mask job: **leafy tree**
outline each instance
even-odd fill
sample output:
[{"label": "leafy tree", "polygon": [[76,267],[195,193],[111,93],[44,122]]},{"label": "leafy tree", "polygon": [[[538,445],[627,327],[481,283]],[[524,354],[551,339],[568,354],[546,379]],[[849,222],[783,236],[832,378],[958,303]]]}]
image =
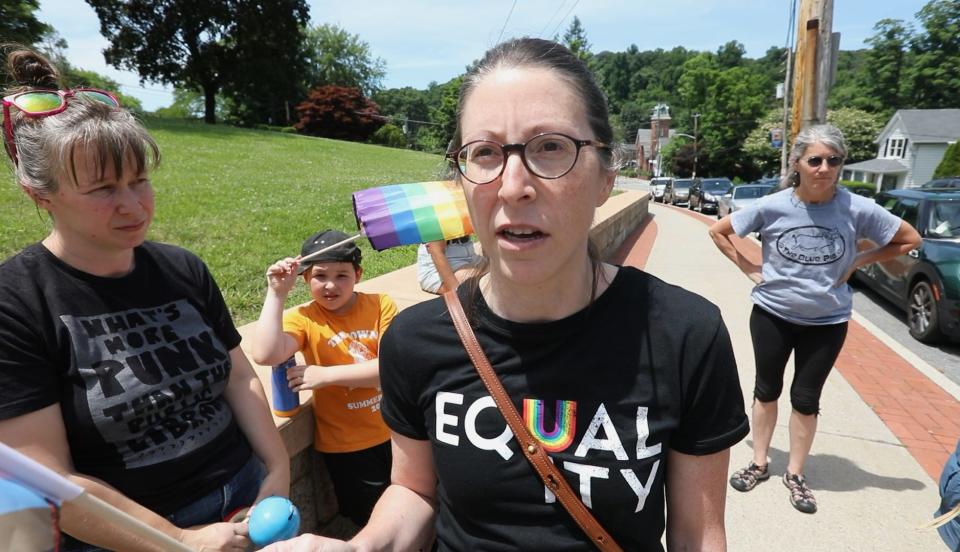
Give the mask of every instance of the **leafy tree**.
[{"label": "leafy tree", "polygon": [[591,56],[590,48],[590,44],[586,36],[586,32],[577,16],[574,17],[570,25],[564,33],[562,43],[573,53],[583,61],[588,61]]},{"label": "leafy tree", "polygon": [[[204,115],[204,97],[196,90],[178,87],[173,90],[173,101],[170,106],[159,108],[153,112],[155,116],[169,118],[192,119],[202,119]],[[229,117],[229,99],[220,94],[216,102],[216,116],[218,120],[223,120]]]},{"label": "leafy tree", "polygon": [[884,107],[872,94],[864,92],[868,89],[870,77],[866,69],[868,49],[847,51],[839,50],[836,77],[827,100],[827,110],[844,107],[852,107],[871,112],[884,112],[888,109],[893,109],[893,106]]},{"label": "leafy tree", "polygon": [[907,60],[906,55],[912,31],[900,20],[890,19],[882,19],[874,25],[875,34],[865,41],[872,47],[867,50],[864,69],[869,78],[863,80],[867,92],[879,105],[891,110],[900,107],[906,90],[903,83]]},{"label": "leafy tree", "polygon": [[853,163],[875,158],[877,153],[877,146],[875,141],[886,123],[886,118],[882,114],[869,112],[854,108],[840,108],[827,111],[827,122],[836,126],[843,132],[848,151],[846,163]]},{"label": "leafy tree", "polygon": [[312,87],[332,84],[347,87],[358,87],[367,95],[371,95],[380,89],[382,80],[385,75],[385,62],[380,58],[373,58],[368,44],[356,36],[335,25],[325,24],[307,29],[305,36],[305,47],[308,68],[305,81]]},{"label": "leafy tree", "polygon": [[789,136],[789,128],[783,129],[783,112],[783,108],[776,108],[768,111],[759,119],[757,126],[747,136],[743,144],[742,153],[746,160],[751,163],[758,173],[764,175],[780,175],[781,149],[771,146],[770,132],[774,129],[782,129],[784,137]]},{"label": "leafy tree", "polygon": [[761,74],[773,85],[784,82],[786,70],[787,52],[787,48],[772,46],[766,51],[763,57],[756,60],[745,60],[744,63],[753,67],[754,70]]},{"label": "leafy tree", "polygon": [[76,68],[69,64],[65,65],[60,64],[61,74],[61,79],[64,86],[69,88],[84,87],[88,87],[97,88],[113,92],[118,98],[122,106],[135,112],[139,113],[143,112],[142,104],[138,98],[120,92],[120,85],[114,80],[93,71]]},{"label": "leafy tree", "polygon": [[0,34],[4,42],[8,42],[26,45],[33,45],[42,41],[44,37],[54,32],[51,26],[37,19],[35,13],[39,8],[39,0],[3,0],[0,4]]},{"label": "leafy tree", "polygon": [[409,145],[414,145],[417,141],[418,133],[429,123],[430,111],[426,91],[418,90],[411,87],[405,87],[398,89],[389,89],[376,92],[372,97],[373,101],[379,105],[382,113],[386,116],[390,117],[393,123],[405,127],[404,131]]},{"label": "leafy tree", "polygon": [[720,71],[712,54],[708,53],[701,53],[686,61],[682,68],[683,72],[678,81],[677,92],[682,103],[693,108],[702,108],[706,103],[710,93],[710,87],[716,79]]},{"label": "leafy tree", "polygon": [[358,141],[367,141],[375,131],[384,125],[378,106],[361,94],[360,88],[350,88],[333,85],[326,85],[311,90],[306,99],[295,108],[300,120],[292,126],[298,131],[305,134],[343,140]]},{"label": "leafy tree", "polygon": [[453,136],[456,126],[456,116],[457,104],[462,77],[457,77],[444,84],[433,87],[431,93],[439,97],[439,101],[431,102],[435,107],[430,108],[430,121],[434,124],[429,127],[421,130],[418,136],[418,147],[427,151],[442,152],[446,150]]},{"label": "leafy tree", "polygon": [[931,0],[916,14],[925,32],[916,35],[912,42],[911,49],[915,57],[911,71],[912,97],[916,108],[945,108],[956,107],[957,100],[960,96],[960,3],[956,0]]},{"label": "leafy tree", "polygon": [[216,97],[224,87],[230,87],[233,97],[248,100],[251,94],[267,94],[272,110],[282,109],[264,85],[273,85],[280,95],[288,93],[290,79],[296,78],[298,51],[285,51],[292,43],[299,47],[301,30],[309,16],[305,0],[276,0],[264,3],[253,0],[207,0],[203,2],[188,0],[157,0],[150,2],[119,0],[86,0],[96,11],[101,23],[101,34],[111,42],[104,52],[105,60],[116,68],[136,70],[142,79],[200,90],[204,97],[204,121],[215,123]]},{"label": "leafy tree", "polygon": [[236,62],[226,74],[223,90],[231,121],[244,125],[266,123],[274,125],[289,124],[293,105],[303,97],[308,87],[303,85],[302,75],[306,69],[302,29],[308,19],[306,0],[272,0],[266,3],[252,0],[230,1],[237,4],[231,52]]},{"label": "leafy tree", "polygon": [[633,142],[636,138],[637,131],[642,128],[650,128],[650,115],[651,109],[647,108],[636,102],[628,102],[623,105],[619,114],[619,118],[626,138]]},{"label": "leafy tree", "polygon": [[636,56],[639,52],[636,46],[631,45],[626,52],[603,52],[593,57],[590,63],[600,85],[606,93],[611,111],[618,113],[623,103],[630,99],[634,90],[631,80],[637,69]]},{"label": "leafy tree", "polygon": [[731,40],[718,49],[716,59],[719,67],[726,69],[736,67],[741,65],[746,51],[744,45],[736,40]]},{"label": "leafy tree", "polygon": [[946,149],[943,158],[935,170],[932,178],[938,178],[960,176],[960,142],[955,142]]},{"label": "leafy tree", "polygon": [[406,137],[402,129],[394,124],[386,124],[381,127],[372,135],[371,140],[373,143],[395,148],[405,148],[407,143]]},{"label": "leafy tree", "polygon": [[670,173],[678,177],[684,178],[688,178],[692,176],[696,165],[699,174],[704,174],[701,169],[700,158],[699,152],[691,141],[672,140],[661,150],[661,158],[664,165],[669,167]]},{"label": "leafy tree", "polygon": [[756,121],[769,106],[769,99],[773,96],[760,75],[745,67],[736,67],[714,73],[712,81],[707,81],[706,96],[702,104],[700,159],[698,174],[722,176],[740,176],[749,181],[759,175],[753,165],[740,154],[740,149],[749,132],[757,125]]}]

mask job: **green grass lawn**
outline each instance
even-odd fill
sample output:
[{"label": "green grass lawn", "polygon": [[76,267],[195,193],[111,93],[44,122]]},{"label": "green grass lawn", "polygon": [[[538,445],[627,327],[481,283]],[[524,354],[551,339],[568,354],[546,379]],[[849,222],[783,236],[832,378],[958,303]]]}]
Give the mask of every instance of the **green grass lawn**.
[{"label": "green grass lawn", "polygon": [[[440,156],[369,145],[183,121],[148,119],[145,123],[161,147],[161,166],[152,176],[156,194],[156,213],[149,239],[185,246],[208,263],[238,324],[256,320],[263,299],[265,267],[279,258],[296,255],[305,237],[318,230],[333,228],[352,234],[357,230],[351,203],[351,192],[373,186],[438,179],[444,165]],[[0,259],[9,257],[27,244],[40,240],[49,232],[49,223],[18,188],[7,171],[0,178]],[[415,262],[415,246],[398,247],[377,253],[362,239],[364,278],[370,278]],[[301,283],[288,301],[289,306],[309,299],[309,293]]]}]

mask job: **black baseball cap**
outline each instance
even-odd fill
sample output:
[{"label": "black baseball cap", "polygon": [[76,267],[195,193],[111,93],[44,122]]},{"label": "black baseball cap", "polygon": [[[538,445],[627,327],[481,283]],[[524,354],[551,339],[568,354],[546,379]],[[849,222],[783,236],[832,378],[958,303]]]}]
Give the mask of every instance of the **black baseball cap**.
[{"label": "black baseball cap", "polygon": [[[360,265],[362,256],[359,247],[352,241],[327,251],[301,264],[298,269],[298,274],[303,274],[308,267],[325,262],[350,262],[356,266]],[[307,238],[303,244],[300,253],[302,257],[348,239],[352,236],[340,231],[328,229],[316,233]]]}]

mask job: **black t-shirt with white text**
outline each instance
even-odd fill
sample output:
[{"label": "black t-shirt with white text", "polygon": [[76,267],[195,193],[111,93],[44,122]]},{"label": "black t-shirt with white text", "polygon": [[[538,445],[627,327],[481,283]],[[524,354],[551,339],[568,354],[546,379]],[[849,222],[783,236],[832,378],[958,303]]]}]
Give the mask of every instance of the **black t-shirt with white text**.
[{"label": "black t-shirt with white text", "polygon": [[[624,550],[660,551],[665,522],[664,478],[668,448],[688,455],[706,455],[727,449],[749,433],[731,342],[717,307],[699,296],[632,268],[621,268],[607,290],[587,308],[559,321],[530,324],[511,322],[493,314],[478,293],[470,315],[479,342],[531,433],[539,440],[570,485]],[[441,298],[413,306],[399,314],[381,342],[380,363],[383,418],[393,431],[410,438],[430,441],[438,480],[438,542],[440,550],[583,550],[591,547],[583,533],[534,473],[463,349]]]},{"label": "black t-shirt with white text", "polygon": [[40,244],[33,244],[0,265],[0,419],[8,419],[60,404],[75,471],[102,479],[136,502],[165,515],[222,485],[251,457],[250,447],[223,395],[231,370],[229,351],[241,342],[216,283],[201,260],[184,249],[148,241],[135,249],[135,269],[121,278],[98,277],[68,266]]}]

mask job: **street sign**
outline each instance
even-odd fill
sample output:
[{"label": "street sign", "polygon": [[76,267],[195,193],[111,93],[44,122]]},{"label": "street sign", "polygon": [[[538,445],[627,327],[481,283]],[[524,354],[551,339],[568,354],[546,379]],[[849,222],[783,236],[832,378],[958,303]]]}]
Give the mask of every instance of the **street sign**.
[{"label": "street sign", "polygon": [[777,149],[781,148],[783,144],[783,130],[779,128],[775,128],[770,130],[769,134],[771,146]]}]

